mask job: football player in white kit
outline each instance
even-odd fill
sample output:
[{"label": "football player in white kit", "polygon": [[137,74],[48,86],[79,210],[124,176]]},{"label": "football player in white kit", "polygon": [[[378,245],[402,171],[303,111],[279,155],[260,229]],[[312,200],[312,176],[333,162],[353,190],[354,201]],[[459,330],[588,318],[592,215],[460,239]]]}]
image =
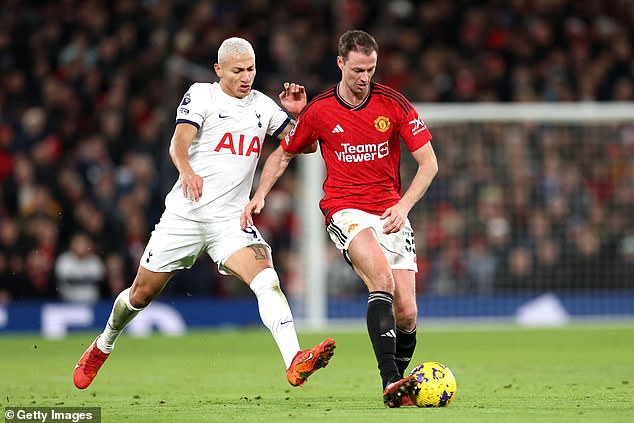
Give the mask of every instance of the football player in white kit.
[{"label": "football player in white kit", "polygon": [[[240,216],[249,199],[254,175],[264,139],[267,134],[283,139],[290,131],[293,125],[288,115],[269,97],[251,88],[256,72],[254,51],[249,41],[235,37],[224,40],[218,51],[218,62],[213,66],[220,82],[192,84],[177,108],[176,125],[169,149],[170,156],[180,175],[165,201],[166,208],[146,247],[132,286],[122,291],[116,299],[104,330],[84,353],[75,367],[73,384],[82,390],[90,385],[98,371],[113,349],[116,340],[127,324],[159,295],[175,272],[192,266],[198,257],[205,252],[215,261],[222,273],[235,275],[249,285],[257,297],[259,311],[262,321],[272,334],[285,362],[287,379],[291,385],[302,386],[309,375],[327,364],[334,352],[335,341],[329,338],[311,349],[300,351],[291,311],[272,263],[270,247],[253,225],[241,230]],[[298,114],[306,103],[306,94],[303,86],[285,83],[280,98],[282,105],[291,113]]]}]

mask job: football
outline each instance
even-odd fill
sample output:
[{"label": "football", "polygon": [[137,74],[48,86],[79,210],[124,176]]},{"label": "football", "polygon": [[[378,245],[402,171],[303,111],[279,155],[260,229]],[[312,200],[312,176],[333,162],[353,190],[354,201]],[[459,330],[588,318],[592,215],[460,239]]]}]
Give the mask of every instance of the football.
[{"label": "football", "polygon": [[410,374],[416,377],[417,385],[411,397],[412,401],[419,407],[443,407],[451,403],[456,394],[457,388],[457,384],[454,376],[451,370],[446,366],[438,362],[424,362],[413,369]]}]

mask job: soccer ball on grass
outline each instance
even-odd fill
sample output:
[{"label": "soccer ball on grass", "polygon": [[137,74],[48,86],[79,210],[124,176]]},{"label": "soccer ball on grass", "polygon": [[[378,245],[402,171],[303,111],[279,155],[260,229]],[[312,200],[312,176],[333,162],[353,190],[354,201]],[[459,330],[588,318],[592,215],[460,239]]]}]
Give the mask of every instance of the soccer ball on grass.
[{"label": "soccer ball on grass", "polygon": [[455,397],[457,386],[455,378],[451,370],[446,366],[437,362],[424,362],[413,369],[410,374],[416,377],[417,385],[411,397],[412,401],[419,407],[442,407],[448,405]]}]

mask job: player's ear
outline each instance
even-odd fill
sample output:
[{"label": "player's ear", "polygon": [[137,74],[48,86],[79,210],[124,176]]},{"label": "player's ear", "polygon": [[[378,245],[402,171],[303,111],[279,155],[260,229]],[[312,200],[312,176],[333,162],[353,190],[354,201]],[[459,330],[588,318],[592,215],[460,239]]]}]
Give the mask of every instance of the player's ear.
[{"label": "player's ear", "polygon": [[342,56],[337,56],[337,64],[341,71],[342,69],[343,71],[344,61],[342,57]]},{"label": "player's ear", "polygon": [[214,66],[214,70],[217,76],[220,78],[222,77],[222,70],[219,64],[215,63]]}]

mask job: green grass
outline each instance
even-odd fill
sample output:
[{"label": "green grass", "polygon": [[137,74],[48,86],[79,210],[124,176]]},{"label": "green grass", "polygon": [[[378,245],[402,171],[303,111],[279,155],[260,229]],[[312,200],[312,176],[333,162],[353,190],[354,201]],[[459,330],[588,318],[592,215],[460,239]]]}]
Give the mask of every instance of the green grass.
[{"label": "green grass", "polygon": [[37,336],[0,336],[0,398],[5,406],[101,406],[103,422],[341,422],[428,421],[441,422],[630,422],[634,417],[634,325],[605,327],[575,326],[563,329],[534,329],[504,328],[485,330],[476,328],[420,331],[418,347],[414,362],[441,361],[452,369],[458,381],[458,394],[450,407],[435,409],[385,409],[382,405],[378,373],[367,335],[363,332],[300,333],[300,342],[305,347],[321,341],[325,335],[337,339],[336,353],[329,366],[313,375],[303,388],[292,388],[285,380],[283,362],[269,333],[264,330],[214,331],[194,332],[178,339],[155,336],[143,339],[121,338],[114,352],[91,387],[80,392],[72,384],[72,366],[95,334],[74,335],[61,341],[49,341]]}]

